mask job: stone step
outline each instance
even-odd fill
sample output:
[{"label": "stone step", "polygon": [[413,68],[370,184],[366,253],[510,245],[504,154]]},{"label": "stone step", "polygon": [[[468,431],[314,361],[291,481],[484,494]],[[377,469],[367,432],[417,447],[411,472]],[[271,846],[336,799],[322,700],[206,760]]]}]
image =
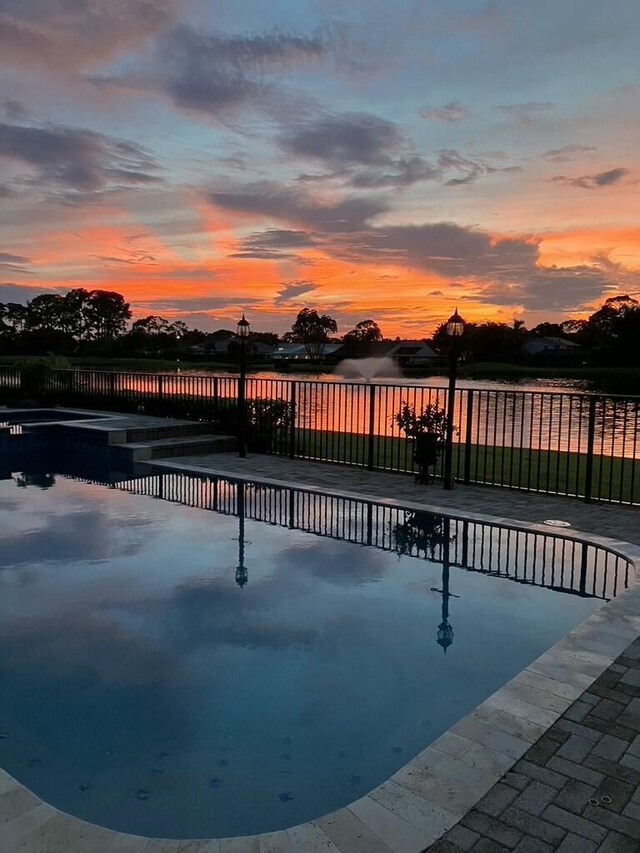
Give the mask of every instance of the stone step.
[{"label": "stone step", "polygon": [[153,441],[179,437],[212,435],[214,431],[213,425],[206,422],[173,423],[170,421],[166,424],[155,424],[147,426],[134,426],[126,428],[126,443],[137,443],[142,442],[146,443]]},{"label": "stone step", "polygon": [[106,444],[117,447],[127,443],[143,443],[170,438],[198,436],[211,436],[215,431],[215,427],[207,422],[157,418],[148,416],[120,415],[113,413],[93,421],[87,420],[80,425],[76,423],[62,423],[54,426],[66,439],[76,440],[84,444]]},{"label": "stone step", "polygon": [[144,441],[119,443],[116,447],[129,452],[132,461],[139,461],[226,452],[233,452],[237,447],[236,439],[232,436],[206,434],[204,435],[180,436]]}]

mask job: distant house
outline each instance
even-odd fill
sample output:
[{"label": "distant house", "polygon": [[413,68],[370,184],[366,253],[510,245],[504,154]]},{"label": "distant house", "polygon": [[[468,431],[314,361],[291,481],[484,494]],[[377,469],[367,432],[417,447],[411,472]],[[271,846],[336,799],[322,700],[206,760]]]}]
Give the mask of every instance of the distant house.
[{"label": "distant house", "polygon": [[549,336],[530,336],[525,339],[521,346],[522,356],[538,363],[575,363],[581,361],[584,356],[584,349],[578,344],[564,338]]},{"label": "distant house", "polygon": [[[272,357],[274,361],[310,361],[310,356],[305,343],[281,343],[274,349]],[[335,343],[327,342],[322,348],[321,359],[330,359],[338,354],[343,347],[342,343]]]},{"label": "distant house", "polygon": [[218,356],[226,357],[228,354],[228,349],[230,341],[233,340],[233,335],[232,337],[218,338],[214,340],[208,340],[205,345],[205,350],[208,355],[213,357]]},{"label": "distant house", "polygon": [[248,354],[252,361],[272,361],[274,356],[275,348],[273,345],[259,341],[249,340],[248,343]]},{"label": "distant house", "polygon": [[390,342],[385,352],[381,354],[394,359],[399,366],[404,367],[435,367],[443,365],[445,361],[444,357],[434,349],[431,345],[424,341],[406,340],[399,340],[401,341]]},{"label": "distant house", "polygon": [[[204,346],[204,350],[208,356],[213,358],[220,357],[223,359],[236,359],[238,355],[237,349],[240,345],[239,340],[236,335],[232,334],[228,336],[219,336],[214,339],[209,339]],[[248,339],[246,344],[247,350],[246,349],[247,357],[252,361],[271,361],[274,354],[275,346],[261,342]]]}]

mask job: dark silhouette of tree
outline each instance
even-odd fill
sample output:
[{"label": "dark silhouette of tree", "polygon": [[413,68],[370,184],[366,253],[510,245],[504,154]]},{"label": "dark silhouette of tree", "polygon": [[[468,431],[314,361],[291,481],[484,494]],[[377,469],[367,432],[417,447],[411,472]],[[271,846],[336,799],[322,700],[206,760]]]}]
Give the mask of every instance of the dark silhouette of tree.
[{"label": "dark silhouette of tree", "polygon": [[543,322],[531,329],[530,333],[538,337],[549,337],[566,338],[568,337],[567,333],[563,330],[562,324],[547,322]]},{"label": "dark silhouette of tree", "polygon": [[296,320],[292,326],[292,332],[288,335],[292,341],[303,343],[310,358],[317,359],[322,356],[326,344],[329,339],[329,333],[337,333],[337,322],[327,314],[319,315],[316,309],[303,308],[298,314]]},{"label": "dark silhouette of tree", "polygon": [[378,325],[375,321],[369,319],[361,321],[349,332],[345,334],[343,341],[348,339],[366,343],[374,343],[382,340],[382,333]]},{"label": "dark silhouette of tree", "polygon": [[278,345],[279,339],[278,334],[273,332],[255,332],[251,331],[250,336],[251,340],[254,341],[274,346]]},{"label": "dark silhouette of tree", "polygon": [[7,330],[9,335],[16,336],[24,332],[28,325],[28,311],[27,307],[18,303],[6,303],[4,312],[3,323]]},{"label": "dark silhouette of tree", "polygon": [[586,330],[594,345],[601,347],[614,345],[621,334],[621,320],[630,312],[637,310],[639,306],[638,301],[627,295],[608,298],[600,309],[590,316],[587,322]]},{"label": "dark silhouette of tree", "polygon": [[370,353],[376,343],[380,342],[383,336],[378,324],[374,321],[369,319],[357,323],[355,327],[344,335],[342,341],[344,348],[344,354],[350,356],[362,357]]},{"label": "dark silhouette of tree", "polygon": [[114,291],[92,290],[90,294],[90,324],[91,336],[96,340],[113,340],[126,332],[126,324],[131,315],[130,307],[122,295]]},{"label": "dark silhouette of tree", "polygon": [[170,326],[170,322],[166,319],[157,315],[148,315],[147,317],[136,320],[132,325],[131,334],[139,334],[148,337],[162,334],[166,334]]},{"label": "dark silhouette of tree", "polygon": [[41,294],[31,299],[27,306],[27,325],[30,330],[48,330],[65,331],[67,324],[67,310],[65,304],[65,297],[60,294]]},{"label": "dark silhouette of tree", "polygon": [[561,322],[559,325],[563,335],[569,339],[581,344],[583,341],[579,339],[583,336],[587,326],[587,321],[582,319],[569,319]]},{"label": "dark silhouette of tree", "polygon": [[[522,321],[517,320],[511,325],[501,322],[467,323],[462,336],[458,340],[458,352],[466,361],[477,362],[498,362],[517,361],[520,356],[520,349],[524,336]],[[444,353],[448,353],[451,346],[451,340],[447,334],[445,322],[438,327],[433,336],[433,344]]]}]

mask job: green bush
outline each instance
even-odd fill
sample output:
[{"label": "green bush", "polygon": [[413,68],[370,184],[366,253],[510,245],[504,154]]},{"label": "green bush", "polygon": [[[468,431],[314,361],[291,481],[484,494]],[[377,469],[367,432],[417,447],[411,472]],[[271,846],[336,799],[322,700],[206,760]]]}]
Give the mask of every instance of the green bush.
[{"label": "green bush", "polygon": [[53,369],[65,369],[71,367],[66,359],[55,356],[48,356],[34,359],[26,359],[15,362],[14,367],[20,371],[20,388],[23,397],[40,399],[46,396],[48,380]]},{"label": "green bush", "polygon": [[[283,449],[286,445],[291,427],[292,411],[290,403],[283,399],[254,398],[246,400],[246,419],[245,423],[247,444],[250,450],[258,452],[271,452]],[[222,431],[235,435],[239,432],[238,405],[236,399],[223,399],[218,401],[218,410],[214,420]]]}]

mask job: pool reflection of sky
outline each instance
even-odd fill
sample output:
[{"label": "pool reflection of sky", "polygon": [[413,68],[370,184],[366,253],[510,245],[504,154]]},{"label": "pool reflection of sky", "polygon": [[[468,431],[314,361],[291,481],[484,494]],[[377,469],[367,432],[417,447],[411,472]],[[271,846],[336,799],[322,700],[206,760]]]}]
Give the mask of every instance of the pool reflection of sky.
[{"label": "pool reflection of sky", "polygon": [[446,655],[435,641],[441,614],[441,565],[246,520],[245,558],[249,580],[243,589],[236,584],[238,519],[59,478],[51,489],[18,489],[12,480],[0,484],[0,765],[51,803],[85,819],[133,833],[170,837],[203,837],[253,833],[285,827],[344,805],[377,785],[602,603],[451,569],[450,619],[456,636]]}]

